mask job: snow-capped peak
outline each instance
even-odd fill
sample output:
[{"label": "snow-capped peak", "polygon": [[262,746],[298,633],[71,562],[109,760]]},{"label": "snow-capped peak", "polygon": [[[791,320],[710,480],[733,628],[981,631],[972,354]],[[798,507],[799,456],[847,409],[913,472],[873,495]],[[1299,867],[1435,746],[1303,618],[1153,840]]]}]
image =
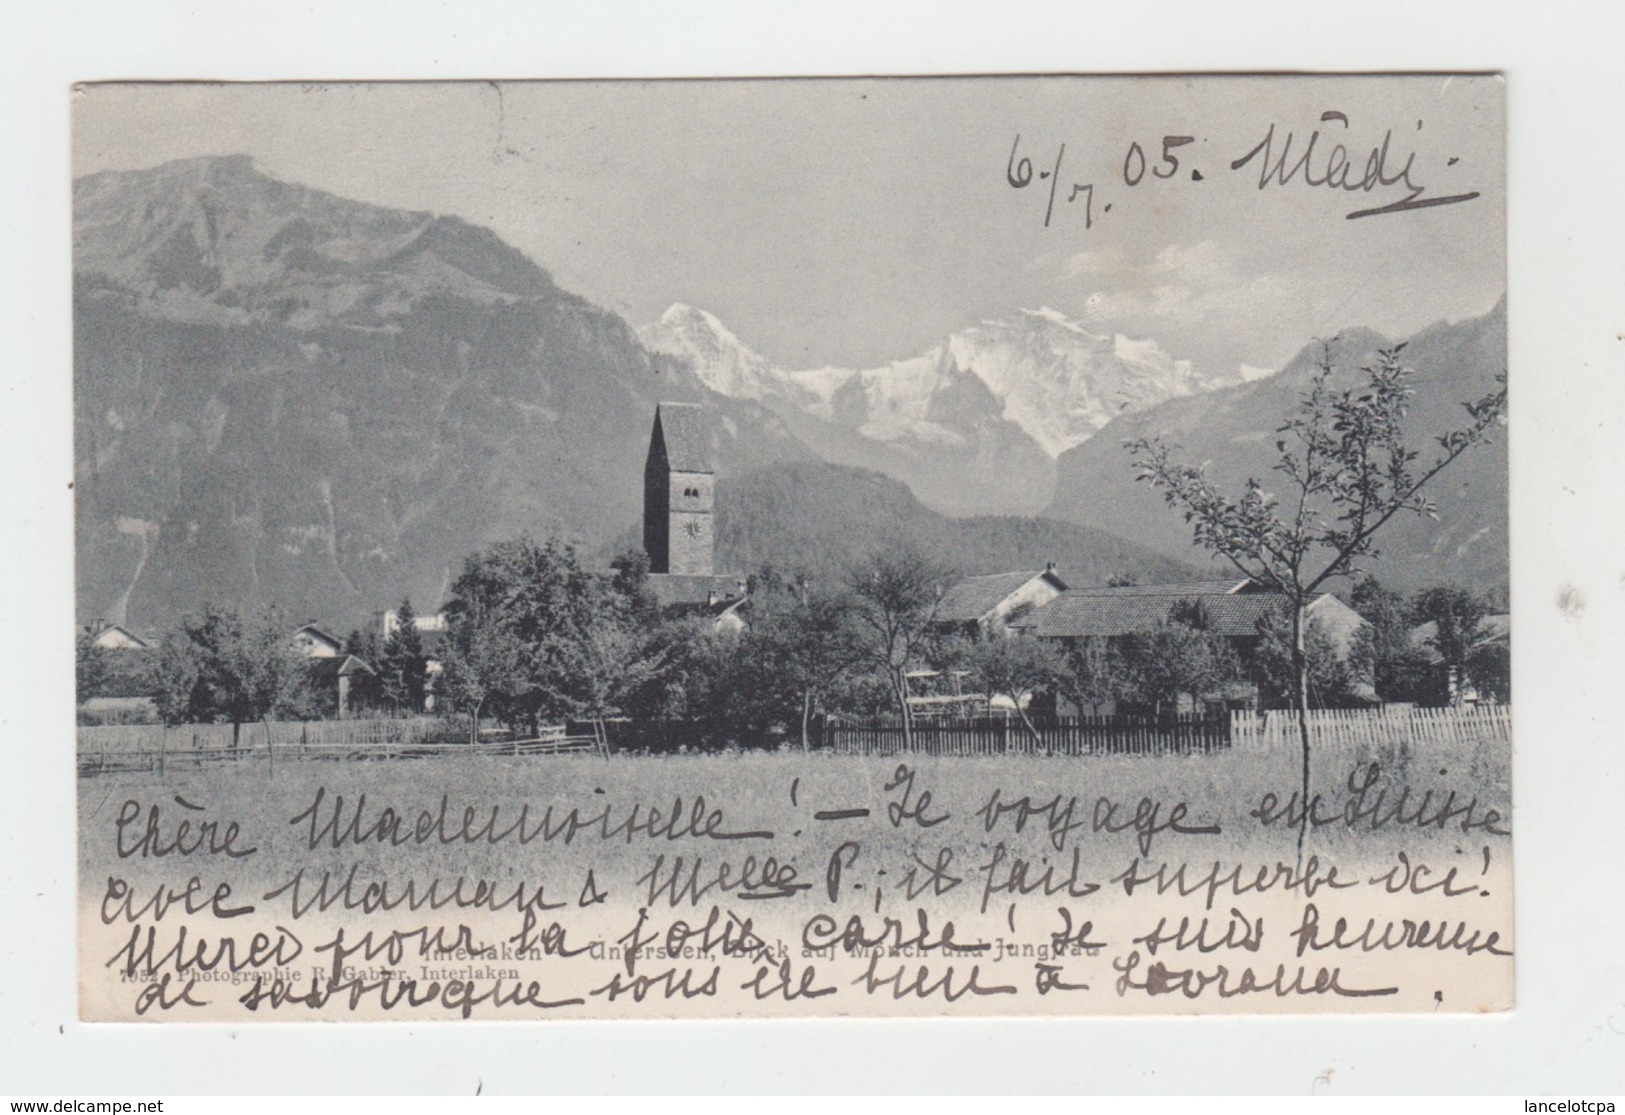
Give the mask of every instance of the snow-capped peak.
[{"label": "snow-capped peak", "polygon": [[950,335],[944,342],[915,357],[867,370],[824,368],[799,371],[777,368],[750,348],[708,312],[677,303],[639,334],[649,348],[687,358],[706,385],[723,394],[781,405],[826,420],[837,420],[878,441],[952,441],[963,437],[950,413],[972,420],[961,404],[945,405],[946,394],[974,379],[995,399],[1004,419],[1018,426],[1052,458],[1087,439],[1120,413],[1144,409],[1170,398],[1186,396],[1257,378],[1260,370],[1244,367],[1225,377],[1199,375],[1188,361],[1173,358],[1152,339],[1094,333],[1054,308],[1022,309],[1006,318],[986,320]]},{"label": "snow-capped peak", "polygon": [[662,315],[658,322],[643,326],[638,332],[643,344],[651,350],[687,358],[702,381],[714,391],[731,397],[763,399],[767,381],[774,378],[776,371],[768,362],[742,341],[710,312],[682,303],[673,303]]}]

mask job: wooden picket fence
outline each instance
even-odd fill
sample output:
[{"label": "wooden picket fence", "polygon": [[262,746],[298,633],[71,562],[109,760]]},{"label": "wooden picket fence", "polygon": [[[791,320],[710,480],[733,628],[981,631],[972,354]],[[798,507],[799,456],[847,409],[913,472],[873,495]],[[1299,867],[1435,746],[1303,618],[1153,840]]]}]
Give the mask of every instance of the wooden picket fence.
[{"label": "wooden picket fence", "polygon": [[227,749],[269,745],[317,747],[332,746],[366,747],[417,743],[451,734],[455,729],[448,721],[424,717],[404,719],[247,722],[235,729],[228,723],[178,725],[146,724],[82,726],[77,729],[79,752],[119,753],[126,752]]},{"label": "wooden picket fence", "polygon": [[[1185,716],[1168,718],[1123,716],[1036,719],[1037,735],[1016,717],[920,721],[913,726],[912,745],[907,748],[900,720],[881,720],[856,723],[833,722],[824,730],[824,747],[841,755],[893,755],[907,750],[922,754],[976,756],[1012,754],[1152,756],[1206,754],[1233,749],[1245,753],[1269,753],[1300,748],[1299,726],[1294,711],[1236,712],[1221,717]],[[1511,708],[1501,706],[1476,708],[1422,708],[1392,707],[1375,710],[1319,710],[1310,712],[1311,746],[1325,753],[1384,755],[1482,749],[1511,740]]]},{"label": "wooden picket fence", "polygon": [[150,771],[162,776],[172,769],[191,769],[222,764],[250,764],[273,771],[280,764],[327,760],[360,761],[448,756],[462,757],[579,754],[609,755],[603,732],[569,735],[563,726],[544,730],[531,739],[484,739],[472,744],[456,723],[429,718],[363,721],[263,722],[242,725],[235,734],[231,724],[94,726],[78,728],[78,767],[82,774]]},{"label": "wooden picket fence", "polygon": [[837,754],[883,756],[906,752],[954,756],[982,756],[1007,754],[1086,755],[1113,754],[1146,756],[1204,754],[1229,748],[1230,721],[1222,717],[1184,716],[1175,717],[1111,716],[1103,717],[1049,717],[1035,721],[1032,728],[1015,716],[949,720],[921,720],[912,725],[912,743],[906,739],[900,719],[831,723],[825,730],[825,746]]},{"label": "wooden picket fence", "polygon": [[[78,729],[78,761],[81,772],[156,771],[231,763],[259,764],[270,770],[283,763],[328,760],[412,759],[440,756],[607,755],[631,749],[632,737],[618,739],[601,724],[558,725],[531,739],[484,738],[472,744],[456,722],[432,718],[243,724],[235,734],[230,724],[85,726]],[[1288,710],[1218,716],[1149,717],[1133,716],[1041,718],[1031,728],[1017,717],[917,720],[907,743],[900,720],[827,721],[815,732],[817,749],[841,755],[888,756],[906,752],[947,756],[1042,755],[1075,756],[1100,755],[1160,756],[1209,754],[1225,751],[1259,754],[1296,750],[1301,744],[1296,714]],[[1504,766],[1511,736],[1511,709],[1498,706],[1477,708],[1388,708],[1376,710],[1327,710],[1310,712],[1311,746],[1319,753],[1372,756],[1395,759],[1454,751],[1475,753],[1478,765]],[[714,725],[698,724],[693,751],[719,750]],[[659,734],[669,744],[677,738],[663,722]],[[675,750],[668,746],[642,749],[652,753]]]},{"label": "wooden picket fence", "polygon": [[[1374,710],[1318,710],[1308,713],[1312,747],[1329,750],[1378,752],[1398,748],[1421,752],[1467,748],[1511,740],[1511,709],[1507,706],[1467,708],[1412,708],[1396,707]],[[1263,713],[1241,712],[1231,714],[1231,745],[1236,751],[1260,753],[1301,747],[1301,737],[1296,713],[1288,709]]]}]

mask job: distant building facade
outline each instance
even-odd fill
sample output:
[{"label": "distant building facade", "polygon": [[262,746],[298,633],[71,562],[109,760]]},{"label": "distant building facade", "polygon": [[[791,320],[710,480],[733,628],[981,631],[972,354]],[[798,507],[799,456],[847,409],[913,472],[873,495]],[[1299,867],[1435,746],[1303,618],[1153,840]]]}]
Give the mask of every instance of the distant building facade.
[{"label": "distant building facade", "polygon": [[[414,615],[413,627],[421,633],[441,633],[447,631],[447,621],[444,612]],[[399,612],[395,609],[388,609],[375,614],[378,618],[381,638],[387,639],[397,633],[400,628]]]},{"label": "distant building facade", "polygon": [[330,658],[339,656],[343,651],[343,641],[313,623],[309,623],[300,627],[292,637],[292,643],[297,650],[308,658]]},{"label": "distant building facade", "polygon": [[92,641],[95,646],[104,650],[149,650],[154,644],[153,640],[141,636],[120,625],[114,624],[102,628],[94,637]]}]

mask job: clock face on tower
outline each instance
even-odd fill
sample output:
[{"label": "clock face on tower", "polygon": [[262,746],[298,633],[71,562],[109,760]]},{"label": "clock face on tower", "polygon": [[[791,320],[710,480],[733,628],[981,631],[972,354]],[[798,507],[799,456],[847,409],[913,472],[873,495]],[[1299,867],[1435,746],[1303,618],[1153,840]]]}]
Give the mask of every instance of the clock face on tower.
[{"label": "clock face on tower", "polygon": [[713,528],[708,515],[688,513],[673,514],[670,523],[670,547],[668,571],[675,574],[698,575],[709,575],[713,572],[712,535]]}]

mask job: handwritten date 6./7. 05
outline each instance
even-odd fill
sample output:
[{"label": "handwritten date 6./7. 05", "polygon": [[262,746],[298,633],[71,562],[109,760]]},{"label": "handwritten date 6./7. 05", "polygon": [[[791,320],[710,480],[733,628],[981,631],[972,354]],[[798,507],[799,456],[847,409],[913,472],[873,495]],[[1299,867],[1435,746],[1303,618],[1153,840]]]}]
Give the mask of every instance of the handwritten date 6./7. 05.
[{"label": "handwritten date 6./7. 05", "polygon": [[[1164,135],[1160,159],[1149,167],[1150,174],[1159,179],[1170,179],[1180,171],[1180,159],[1174,152],[1181,147],[1196,142],[1196,137],[1187,135]],[[1011,187],[1019,189],[1029,186],[1033,182],[1034,170],[1030,157],[1018,156],[1022,137],[1017,133],[1006,169],[1006,178]],[[1059,147],[1053,167],[1036,172],[1041,183],[1047,180],[1049,188],[1043,226],[1050,227],[1067,146],[1063,143]],[[1131,187],[1139,185],[1148,172],[1148,162],[1144,149],[1137,141],[1129,146],[1123,162],[1122,174],[1125,184]],[[1083,198],[1085,228],[1093,228],[1094,183],[1073,182],[1063,200],[1069,204]],[[1196,181],[1203,180],[1200,171],[1192,169],[1191,176]],[[1110,212],[1112,205],[1106,202],[1101,212]]]},{"label": "handwritten date 6./7. 05", "polygon": [[[1393,127],[1386,128],[1380,140],[1357,152],[1337,138],[1351,126],[1348,115],[1335,109],[1322,113],[1318,124],[1331,126],[1324,135],[1321,127],[1312,128],[1306,139],[1273,123],[1246,152],[1220,166],[1232,172],[1256,170],[1258,191],[1291,186],[1368,195],[1384,190],[1399,194],[1385,204],[1364,207],[1344,214],[1350,220],[1460,203],[1480,197],[1477,191],[1432,197],[1418,177],[1418,151],[1396,152]],[[1119,172],[1123,186],[1131,191],[1149,179],[1198,183],[1207,180],[1192,151],[1183,150],[1201,141],[1189,134],[1165,134],[1148,146],[1132,140],[1123,155]],[[1096,182],[1071,180],[1064,191],[1060,189],[1068,145],[1060,143],[1052,164],[1036,171],[1032,159],[1021,153],[1022,135],[1016,134],[1006,165],[1006,181],[1011,188],[1047,187],[1043,225],[1047,228],[1053,221],[1058,197],[1064,205],[1082,201],[1085,229],[1095,226],[1097,191]],[[1098,208],[1101,214],[1111,212],[1113,204],[1107,200]],[[1459,160],[1452,156],[1445,164],[1453,167]],[[1423,131],[1423,120],[1416,121],[1416,132]]]}]

